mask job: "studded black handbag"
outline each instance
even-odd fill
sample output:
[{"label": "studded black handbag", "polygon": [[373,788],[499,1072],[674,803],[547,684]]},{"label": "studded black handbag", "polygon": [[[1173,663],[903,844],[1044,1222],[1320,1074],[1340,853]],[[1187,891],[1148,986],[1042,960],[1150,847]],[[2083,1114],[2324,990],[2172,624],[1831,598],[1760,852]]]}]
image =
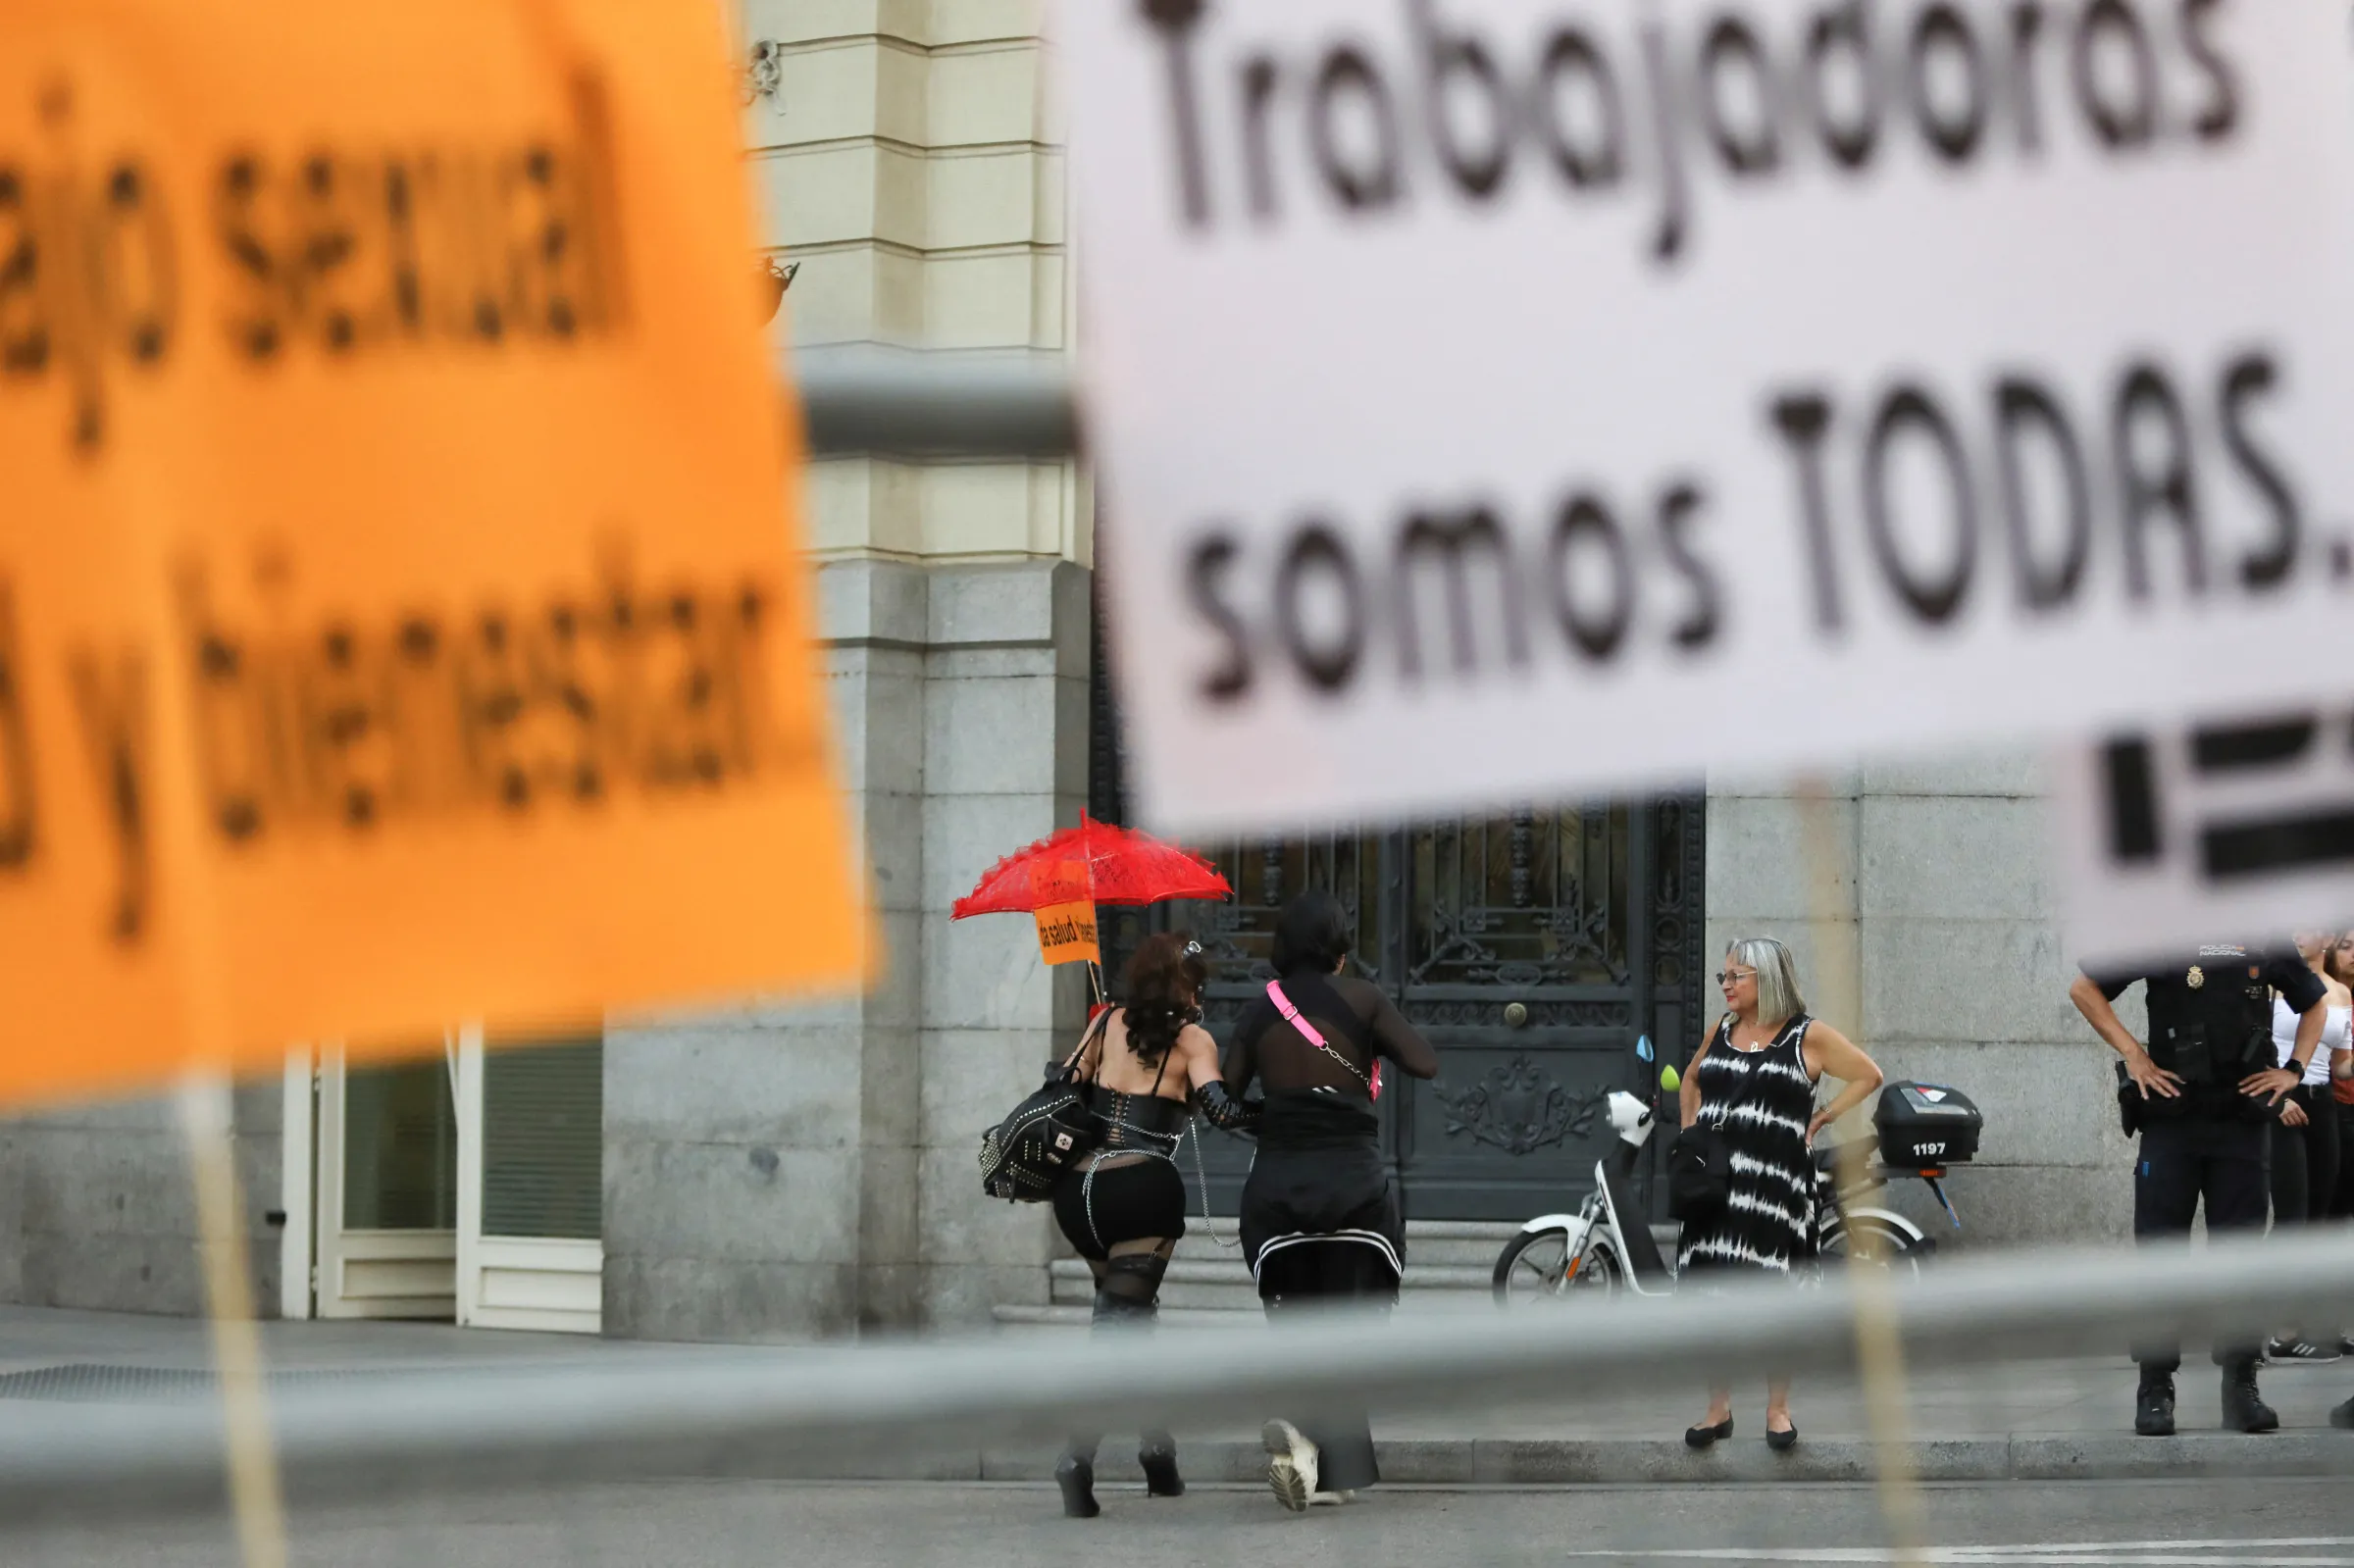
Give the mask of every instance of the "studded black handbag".
[{"label": "studded black handbag", "polygon": [[1077,1065],[1090,1040],[1098,1037],[1108,1018],[1108,1010],[1097,1020],[1070,1058],[1049,1073],[1041,1088],[1025,1098],[999,1123],[982,1136],[979,1163],[984,1193],[1010,1201],[1033,1202],[1048,1199],[1062,1177],[1103,1142],[1104,1128],[1093,1105],[1092,1085],[1081,1080]]}]

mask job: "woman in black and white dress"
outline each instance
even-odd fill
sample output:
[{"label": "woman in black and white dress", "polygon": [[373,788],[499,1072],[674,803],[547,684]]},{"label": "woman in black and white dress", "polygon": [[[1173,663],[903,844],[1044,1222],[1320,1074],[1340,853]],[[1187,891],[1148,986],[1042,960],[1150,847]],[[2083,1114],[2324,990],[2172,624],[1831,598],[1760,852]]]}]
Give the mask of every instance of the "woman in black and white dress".
[{"label": "woman in black and white dress", "polygon": [[[1810,1148],[1817,1133],[1864,1101],[1879,1087],[1883,1075],[1870,1058],[1833,1028],[1807,1016],[1789,949],[1773,938],[1743,938],[1729,944],[1718,980],[1728,1011],[1699,1049],[1681,1083],[1681,1124],[1720,1126],[1730,1153],[1729,1196],[1710,1220],[1683,1228],[1678,1278],[1699,1283],[1717,1271],[1787,1276],[1813,1256],[1815,1174]],[[1699,1449],[1732,1435],[1731,1389],[1713,1386],[1708,1419],[1685,1434],[1688,1444]],[[1766,1438],[1776,1450],[1794,1446],[1798,1438],[1788,1410],[1789,1379],[1769,1379]],[[1816,1084],[1826,1074],[1845,1082],[1842,1091],[1819,1111],[1815,1108]]]}]

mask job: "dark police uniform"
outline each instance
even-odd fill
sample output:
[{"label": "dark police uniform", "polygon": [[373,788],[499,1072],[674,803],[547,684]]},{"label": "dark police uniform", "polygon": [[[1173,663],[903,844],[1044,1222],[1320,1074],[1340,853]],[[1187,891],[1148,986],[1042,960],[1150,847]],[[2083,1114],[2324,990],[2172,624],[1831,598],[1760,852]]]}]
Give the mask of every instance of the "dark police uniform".
[{"label": "dark police uniform", "polygon": [[[2149,1016],[2147,1051],[2154,1064],[2181,1079],[2179,1097],[2134,1097],[2127,1107],[2141,1122],[2134,1187],[2135,1239],[2187,1236],[2202,1200],[2210,1232],[2265,1226],[2269,1199],[2269,1129],[2277,1109],[2238,1089],[2246,1076],[2277,1066],[2271,1032],[2271,994],[2276,988],[2300,1015],[2326,998],[2326,987],[2295,952],[2212,943],[2175,964],[2126,972],[2086,970],[2104,996],[2113,1001],[2137,980],[2145,984]],[[2136,1345],[2145,1391],[2170,1379],[2180,1363],[2179,1344]],[[2247,1398],[2255,1399],[2252,1374],[2260,1344],[2216,1345],[2213,1359],[2230,1375],[2245,1375]]]}]

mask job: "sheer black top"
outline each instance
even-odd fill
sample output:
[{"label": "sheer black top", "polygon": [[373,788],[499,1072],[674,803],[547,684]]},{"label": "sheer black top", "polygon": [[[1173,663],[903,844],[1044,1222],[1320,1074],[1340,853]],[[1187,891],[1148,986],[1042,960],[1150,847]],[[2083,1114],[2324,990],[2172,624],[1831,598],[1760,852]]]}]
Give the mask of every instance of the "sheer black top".
[{"label": "sheer black top", "polygon": [[1435,1050],[1401,1015],[1384,990],[1364,980],[1304,972],[1285,977],[1282,988],[1303,1017],[1315,1027],[1342,1061],[1308,1043],[1262,992],[1247,1005],[1235,1027],[1222,1061],[1228,1092],[1239,1096],[1255,1079],[1266,1089],[1267,1105],[1260,1131],[1262,1148],[1286,1142],[1287,1124],[1307,1115],[1318,1123],[1329,1119],[1311,1112],[1317,1104],[1355,1107],[1369,1130],[1371,1109],[1365,1080],[1376,1057],[1386,1057],[1407,1076],[1428,1080],[1438,1072]]}]

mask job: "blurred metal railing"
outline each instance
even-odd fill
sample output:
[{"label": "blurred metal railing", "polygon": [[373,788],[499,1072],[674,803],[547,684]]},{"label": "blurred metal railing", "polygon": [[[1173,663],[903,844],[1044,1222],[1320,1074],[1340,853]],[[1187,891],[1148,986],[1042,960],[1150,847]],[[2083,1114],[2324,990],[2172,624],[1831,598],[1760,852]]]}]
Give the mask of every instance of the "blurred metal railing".
[{"label": "blurred metal railing", "polygon": [[[1342,1395],[1387,1413],[1495,1404],[1541,1393],[1565,1410],[1584,1397],[1737,1370],[1826,1371],[1855,1365],[1857,1284],[1837,1278],[1816,1289],[1767,1282],[1662,1300],[1618,1298],[1549,1310],[1446,1315],[1392,1323],[1331,1317],[1307,1328],[1186,1332],[1182,1355],[1108,1340],[847,1345],[820,1360],[749,1350],[686,1354],[650,1349],[601,1362],[291,1388],[273,1398],[272,1422],[289,1498],[305,1502],[644,1477],[792,1476],[794,1461],[971,1435],[997,1441],[1055,1438],[1072,1427],[1259,1416]],[[2354,1233],[2318,1232],[2290,1238],[2120,1250],[2049,1250],[1941,1263],[1920,1279],[1885,1290],[1912,1369],[2117,1352],[2140,1335],[2259,1338],[2283,1321],[2335,1322],[2354,1295]],[[0,1427],[0,1538],[18,1524],[218,1510],[223,1499],[223,1423],[217,1405],[56,1406]]]},{"label": "blurred metal railing", "polygon": [[796,357],[787,368],[797,386],[805,417],[809,452],[817,457],[871,453],[906,456],[1060,459],[1079,449],[1079,423],[1067,362],[1059,356],[1019,359],[972,359],[937,354],[901,356],[818,353]]}]

